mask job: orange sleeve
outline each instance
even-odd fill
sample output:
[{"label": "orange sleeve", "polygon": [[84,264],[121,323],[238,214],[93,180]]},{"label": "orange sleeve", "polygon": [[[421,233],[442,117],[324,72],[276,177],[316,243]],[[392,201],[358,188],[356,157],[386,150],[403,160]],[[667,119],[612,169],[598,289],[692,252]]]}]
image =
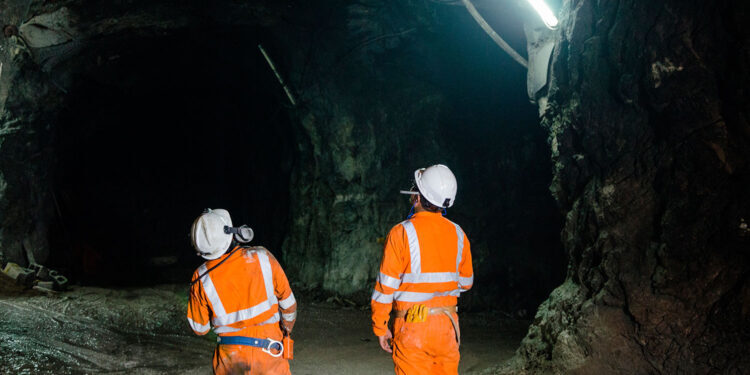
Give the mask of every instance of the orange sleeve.
[{"label": "orange sleeve", "polygon": [[295,297],[292,291],[288,280],[281,266],[275,258],[269,253],[269,258],[271,263],[273,278],[274,292],[279,302],[279,307],[281,311],[283,323],[290,333],[296,319],[296,315],[297,305]]},{"label": "orange sleeve", "polygon": [[403,257],[404,251],[406,244],[405,234],[403,226],[399,224],[392,228],[387,237],[381,262],[379,272],[375,285],[371,301],[373,333],[377,336],[382,336],[386,334],[393,300],[393,293],[400,287],[401,281],[401,276],[405,271],[406,263]]},{"label": "orange sleeve", "polygon": [[[187,320],[192,330],[198,335],[205,335],[210,329],[209,303],[202,285],[202,282],[198,281],[193,284],[190,289],[187,310]],[[193,279],[197,278],[198,276],[197,272],[193,275]]]},{"label": "orange sleeve", "polygon": [[468,238],[464,232],[464,239],[463,252],[461,260],[459,264],[459,287],[462,292],[469,290],[473,285],[474,278],[472,260],[470,245]]}]

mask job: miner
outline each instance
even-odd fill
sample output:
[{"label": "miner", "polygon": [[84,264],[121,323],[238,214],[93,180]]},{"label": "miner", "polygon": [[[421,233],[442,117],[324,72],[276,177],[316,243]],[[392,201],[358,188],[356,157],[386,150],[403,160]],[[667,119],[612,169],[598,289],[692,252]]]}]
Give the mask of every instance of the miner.
[{"label": "miner", "polygon": [[[450,169],[444,165],[435,165],[414,171],[414,185],[411,190],[401,192],[411,196],[412,211],[407,219],[391,229],[387,237],[377,279],[371,301],[373,330],[382,349],[392,354],[396,374],[458,374],[460,336],[456,303],[460,294],[470,289],[473,283],[473,272],[469,241],[460,226],[445,218],[446,209],[454,205],[457,189],[457,181]],[[388,327],[390,315],[393,315],[393,332]]]},{"label": "miner", "polygon": [[213,369],[215,374],[290,374],[288,359],[291,350],[288,339],[295,322],[297,305],[285,273],[273,255],[266,248],[245,246],[253,237],[253,231],[247,226],[233,227],[229,213],[222,209],[207,209],[194,222],[190,233],[193,245],[199,255],[207,260],[194,273],[190,289],[187,313],[187,318],[190,326],[197,335],[205,335],[211,327],[218,336],[213,358]]}]

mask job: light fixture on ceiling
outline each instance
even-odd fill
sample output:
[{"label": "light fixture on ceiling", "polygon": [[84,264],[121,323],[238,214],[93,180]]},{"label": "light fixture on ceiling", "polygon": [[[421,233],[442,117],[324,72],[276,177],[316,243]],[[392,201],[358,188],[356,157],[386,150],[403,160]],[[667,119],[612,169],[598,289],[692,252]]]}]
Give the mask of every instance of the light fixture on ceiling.
[{"label": "light fixture on ceiling", "polygon": [[528,0],[528,1],[542,19],[546,26],[551,29],[555,29],[558,25],[558,20],[552,11],[546,3],[542,0]]}]

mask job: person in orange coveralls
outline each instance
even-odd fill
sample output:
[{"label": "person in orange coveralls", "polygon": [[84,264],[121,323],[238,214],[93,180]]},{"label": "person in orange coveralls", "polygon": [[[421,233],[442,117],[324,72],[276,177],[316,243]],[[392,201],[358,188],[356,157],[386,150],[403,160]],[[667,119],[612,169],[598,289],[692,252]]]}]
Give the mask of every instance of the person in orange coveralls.
[{"label": "person in orange coveralls", "polygon": [[[407,220],[393,227],[389,233],[385,244],[383,257],[371,301],[373,330],[382,349],[392,354],[396,375],[432,374],[458,374],[460,334],[456,305],[458,296],[471,288],[473,281],[473,272],[469,241],[460,226],[444,218],[445,209],[452,206],[455,200],[457,185],[455,177],[448,167],[440,164],[417,170],[414,174],[416,188],[401,193],[411,194],[412,212]],[[391,312],[394,316],[393,333],[387,328]]]},{"label": "person in orange coveralls", "polygon": [[205,335],[211,327],[218,336],[218,344],[213,355],[213,369],[215,374],[290,374],[289,362],[281,356],[284,349],[282,343],[283,335],[291,333],[296,319],[297,304],[285,274],[278,262],[268,250],[262,247],[247,247],[239,244],[250,242],[254,234],[248,226],[233,227],[229,213],[222,209],[208,209],[193,222],[191,233],[192,242],[199,255],[208,260],[195,271],[190,290],[187,313],[188,323],[196,334]]}]

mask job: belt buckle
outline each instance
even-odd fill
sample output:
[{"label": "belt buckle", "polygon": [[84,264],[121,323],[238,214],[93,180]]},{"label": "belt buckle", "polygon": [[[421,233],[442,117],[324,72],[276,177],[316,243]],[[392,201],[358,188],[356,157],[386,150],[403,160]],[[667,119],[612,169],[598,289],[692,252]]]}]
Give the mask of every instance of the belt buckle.
[{"label": "belt buckle", "polygon": [[[284,347],[282,342],[274,340],[270,338],[267,338],[267,339],[269,343],[266,348],[261,348],[263,352],[265,352],[273,357],[279,357],[283,354],[284,350]],[[276,345],[274,344],[279,344],[280,349],[278,353],[274,354],[271,350],[272,346]]]}]

